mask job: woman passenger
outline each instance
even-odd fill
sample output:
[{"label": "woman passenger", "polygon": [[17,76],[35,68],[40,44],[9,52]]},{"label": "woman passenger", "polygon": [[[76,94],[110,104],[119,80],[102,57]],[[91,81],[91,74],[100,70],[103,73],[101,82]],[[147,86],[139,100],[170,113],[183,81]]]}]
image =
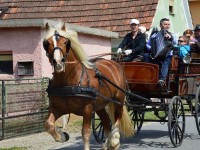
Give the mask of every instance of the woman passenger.
[{"label": "woman passenger", "polygon": [[184,31],[183,34],[184,35],[188,37],[189,39],[189,43],[190,45],[195,43],[196,42],[198,41],[195,39],[193,30],[189,29],[188,29]]}]

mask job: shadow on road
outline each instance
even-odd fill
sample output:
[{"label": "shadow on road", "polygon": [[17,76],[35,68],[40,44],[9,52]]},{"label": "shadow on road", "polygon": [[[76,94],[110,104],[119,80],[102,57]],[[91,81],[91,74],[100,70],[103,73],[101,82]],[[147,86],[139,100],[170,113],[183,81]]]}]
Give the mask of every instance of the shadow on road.
[{"label": "shadow on road", "polygon": [[[127,150],[138,149],[142,150],[147,149],[151,150],[155,149],[174,149],[174,147],[171,142],[170,139],[168,132],[169,131],[159,130],[143,130],[138,134],[133,137],[126,139],[121,138],[121,143],[120,150]],[[56,150],[72,150],[83,149],[83,144],[82,137],[80,136],[78,137],[77,137],[70,143],[72,144],[63,144],[62,147],[59,147],[53,149]],[[194,143],[195,143],[200,140],[200,137],[198,133],[185,133],[185,136],[183,142],[184,143],[187,141]],[[96,141],[92,135],[91,142],[91,150],[97,150],[101,149],[102,145],[97,142]],[[182,150],[183,147],[186,147],[190,144],[184,144],[180,147],[176,148],[176,150]]]},{"label": "shadow on road", "polygon": [[[173,147],[170,141],[167,131],[162,131],[154,130],[148,131],[150,130],[146,130],[142,131],[133,137],[126,139],[121,138],[121,144],[120,149],[124,149],[141,148],[146,148],[150,147],[159,148],[171,148]],[[66,147],[58,148],[54,148],[57,150],[72,150],[83,149],[83,145],[82,138],[81,136],[75,139],[71,145],[66,144]],[[93,136],[91,140],[91,150],[95,150],[100,149],[102,145],[96,142],[96,141]],[[161,138],[164,139],[168,138],[168,140],[160,141]],[[63,147],[65,145],[64,143]]]},{"label": "shadow on road", "polygon": [[[171,148],[173,147],[170,140],[168,133],[168,131],[149,130],[148,130],[143,130],[137,135],[132,138],[127,139],[123,139],[122,142],[121,149],[134,148],[147,148],[151,147],[158,148]],[[169,139],[168,140],[164,140],[165,139]],[[164,139],[162,140],[160,139]]]}]

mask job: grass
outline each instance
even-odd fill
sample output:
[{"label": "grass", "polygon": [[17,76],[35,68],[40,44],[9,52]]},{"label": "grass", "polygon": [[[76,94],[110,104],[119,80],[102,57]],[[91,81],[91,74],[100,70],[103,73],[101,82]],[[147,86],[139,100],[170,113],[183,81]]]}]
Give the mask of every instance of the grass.
[{"label": "grass", "polygon": [[[145,112],[145,114],[144,119],[155,120],[161,120],[153,113],[155,112]],[[158,113],[160,117],[165,117],[166,113],[163,111],[159,111]]]}]

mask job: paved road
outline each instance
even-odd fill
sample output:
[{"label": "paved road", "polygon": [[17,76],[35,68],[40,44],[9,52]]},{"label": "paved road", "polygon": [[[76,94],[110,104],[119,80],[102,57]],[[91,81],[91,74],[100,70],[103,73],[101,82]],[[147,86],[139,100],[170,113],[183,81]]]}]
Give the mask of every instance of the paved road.
[{"label": "paved road", "polygon": [[[123,140],[122,138],[120,150],[135,150],[133,149],[142,150],[156,150],[160,149],[175,150],[199,150],[200,148],[200,136],[197,131],[194,117],[186,117],[186,126],[185,137],[181,146],[175,149],[171,143],[168,133],[168,129],[167,124],[162,125],[159,123],[149,123],[143,127],[139,134],[131,138]],[[83,149],[83,145],[81,136],[75,136],[77,137],[72,137],[72,139],[64,144],[61,145],[57,147],[51,148],[54,150],[72,150]],[[91,146],[91,150],[96,150],[101,148],[101,144],[100,146],[92,137]]]}]

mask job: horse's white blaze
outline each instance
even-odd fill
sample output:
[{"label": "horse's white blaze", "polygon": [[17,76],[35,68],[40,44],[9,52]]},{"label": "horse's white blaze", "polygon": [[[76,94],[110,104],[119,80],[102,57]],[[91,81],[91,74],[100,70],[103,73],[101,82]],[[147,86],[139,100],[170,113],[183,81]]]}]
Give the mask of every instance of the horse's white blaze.
[{"label": "horse's white blaze", "polygon": [[58,64],[58,62],[59,62],[61,58],[60,51],[61,50],[57,49],[54,51],[54,58]]},{"label": "horse's white blaze", "polygon": [[[60,49],[59,51],[58,49],[54,51],[54,58],[56,61],[56,62],[60,61],[61,57],[60,53]],[[57,47],[57,43],[56,36],[53,36],[53,40],[54,48]]]}]

